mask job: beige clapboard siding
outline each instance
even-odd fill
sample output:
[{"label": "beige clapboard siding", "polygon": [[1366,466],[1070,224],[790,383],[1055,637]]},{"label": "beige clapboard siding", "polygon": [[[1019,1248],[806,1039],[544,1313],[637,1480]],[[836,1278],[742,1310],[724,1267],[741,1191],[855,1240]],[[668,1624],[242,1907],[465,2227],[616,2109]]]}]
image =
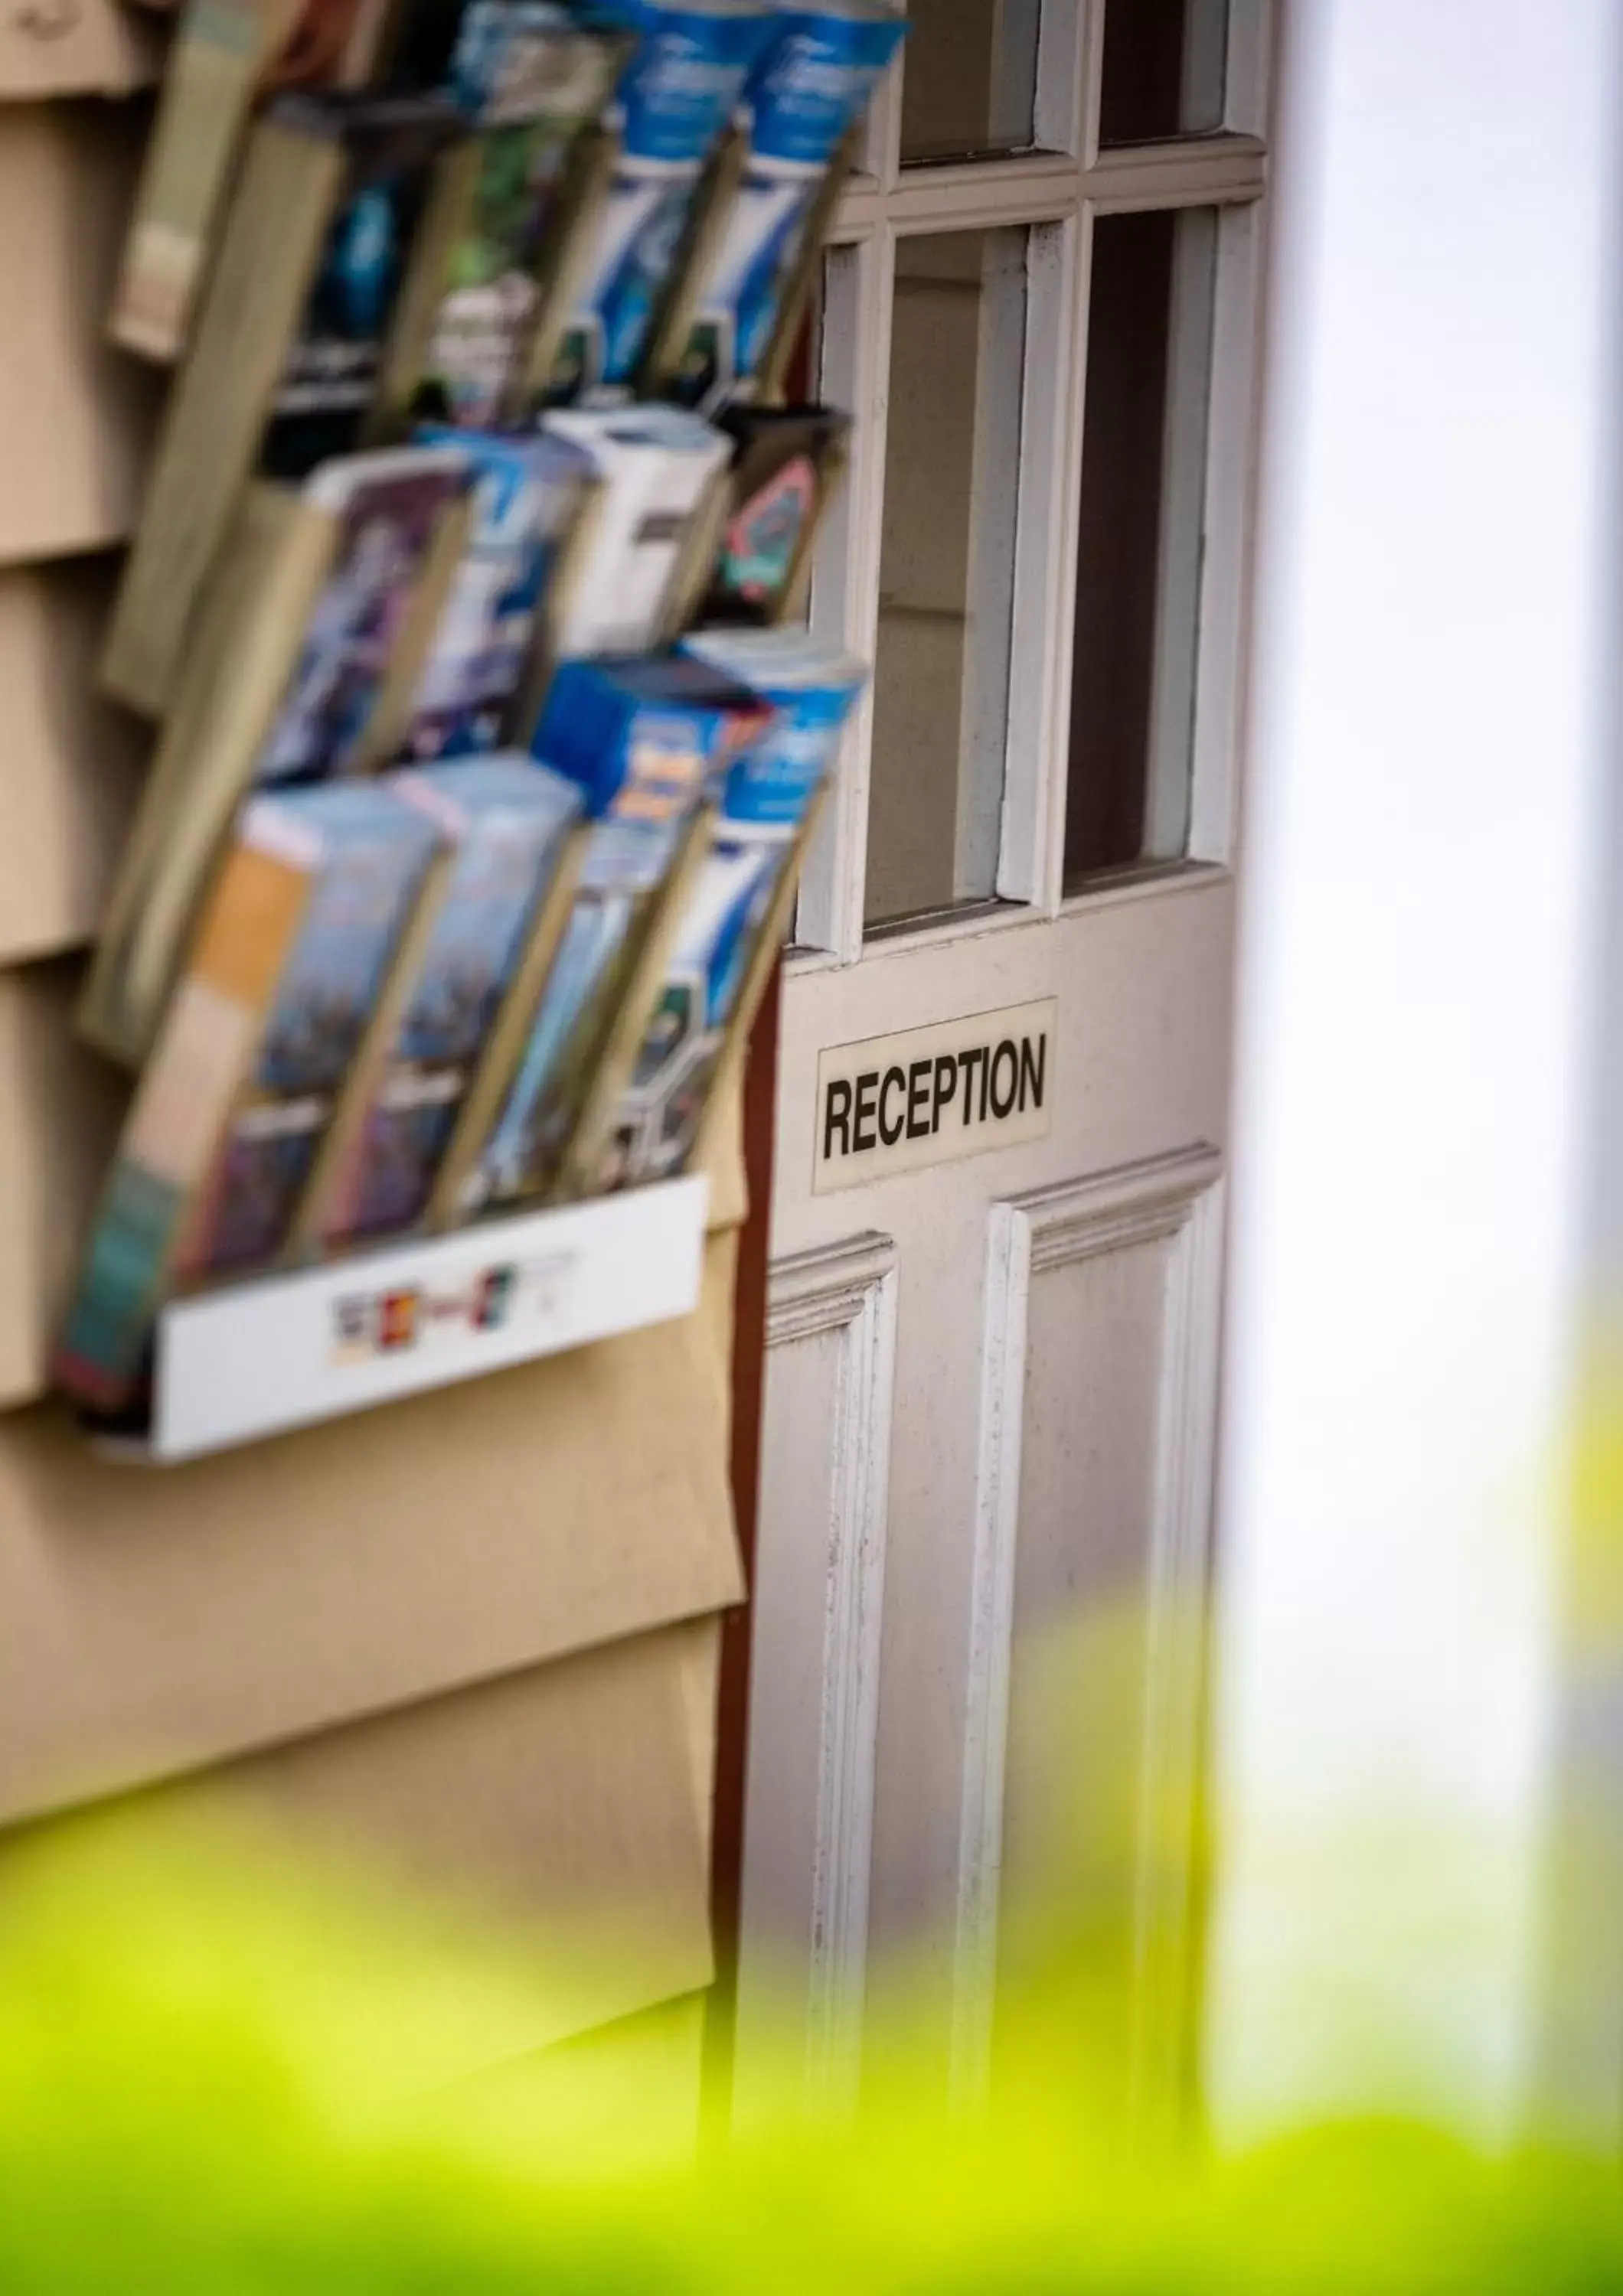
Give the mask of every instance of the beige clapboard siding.
[{"label": "beige clapboard siding", "polygon": [[100,1459],[54,1402],[0,1416],[0,1819],[28,1815],[192,1768],[731,1603],[740,1593],[710,1324],[696,1316],[185,1466],[153,1469]]},{"label": "beige clapboard siding", "polygon": [[0,566],[103,548],[125,538],[132,524],[148,442],[162,389],[161,380],[106,340],[104,324],[144,134],[144,107],[138,102],[86,102],[0,104],[0,266],[8,316],[0,363]]},{"label": "beige clapboard siding", "polygon": [[[404,1908],[408,1935],[458,1949],[470,1978],[455,1987],[433,2021],[405,2020],[399,2036],[379,2035],[378,2046],[400,2048],[398,2062],[370,2066],[383,2079],[433,2084],[505,2064],[564,2038],[705,1985],[713,1973],[708,1918],[707,1829],[696,1807],[685,1675],[696,1645],[688,1628],[648,1633],[276,1748],[125,1799],[105,1812],[135,1843],[186,1837],[212,1820],[238,1821],[357,1880],[388,1921]],[[70,1846],[85,1822],[79,1816],[20,1829],[0,1843],[0,1877],[18,1848]],[[498,1977],[487,1986],[475,1973],[494,1963]]]},{"label": "beige clapboard siding", "polygon": [[708,1218],[712,1229],[740,1228],[747,1215],[748,1202],[741,1127],[742,1099],[740,1081],[736,1078],[723,1084],[701,1145],[709,1184]]},{"label": "beige clapboard siding", "polygon": [[44,1389],[51,1337],[65,1306],[81,1235],[120,1126],[128,1090],[124,1081],[75,1039],[71,1024],[81,968],[76,959],[58,959],[0,972],[0,1407],[37,1397]]},{"label": "beige clapboard siding", "polygon": [[710,1615],[691,1620],[671,1630],[678,1644],[692,1790],[695,1806],[708,1861],[713,1833],[714,1778],[718,1749],[721,1646],[721,1620]]},{"label": "beige clapboard siding", "polygon": [[605,2157],[602,2148],[610,2144],[630,2172],[638,2165],[687,2169],[700,2142],[707,1994],[696,1993],[666,2000],[447,2087],[446,2102],[453,2112],[507,2117],[520,2127],[556,2125],[561,2113],[589,2159]]},{"label": "beige clapboard siding", "polygon": [[116,573],[116,560],[101,556],[0,571],[0,710],[4,711],[5,831],[0,840],[0,965],[81,947],[98,927],[144,772],[151,735],[138,721],[96,695],[93,670]]},{"label": "beige clapboard siding", "polygon": [[159,20],[124,7],[119,0],[30,0],[0,12],[0,105],[68,96],[121,96],[150,84],[160,75],[166,45]]}]

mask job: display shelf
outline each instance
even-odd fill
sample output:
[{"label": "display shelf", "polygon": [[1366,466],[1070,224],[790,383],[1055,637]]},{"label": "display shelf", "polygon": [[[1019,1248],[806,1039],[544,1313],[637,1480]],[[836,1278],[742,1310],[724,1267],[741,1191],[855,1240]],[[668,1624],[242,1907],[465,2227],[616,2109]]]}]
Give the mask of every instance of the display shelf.
[{"label": "display shelf", "polygon": [[589,1201],[541,1210],[172,1302],[158,1319],[151,1426],[144,1437],[103,1437],[109,1455],[177,1463],[686,1316],[699,1303],[708,1181],[700,1174]]}]

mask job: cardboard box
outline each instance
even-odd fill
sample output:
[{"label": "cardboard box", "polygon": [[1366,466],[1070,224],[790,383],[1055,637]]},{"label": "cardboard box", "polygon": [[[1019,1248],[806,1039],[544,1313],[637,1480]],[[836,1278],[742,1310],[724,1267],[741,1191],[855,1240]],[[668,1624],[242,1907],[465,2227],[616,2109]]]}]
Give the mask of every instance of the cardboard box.
[{"label": "cardboard box", "polygon": [[0,103],[79,95],[120,96],[153,82],[161,73],[165,45],[158,21],[124,8],[118,0],[24,0],[0,14]]},{"label": "cardboard box", "polygon": [[4,355],[0,360],[0,565],[100,549],[122,539],[130,529],[163,380],[111,346],[103,332],[144,137],[138,106],[87,102],[0,106],[0,278],[5,284],[7,315]]},{"label": "cardboard box", "polygon": [[[111,1813],[127,1840],[161,1841],[169,1829],[246,1818],[272,1848],[280,1840],[358,1890],[358,1917],[399,1923],[404,1939],[466,1971],[465,1981],[440,1989],[432,2020],[409,2018],[379,2042],[399,2060],[367,2070],[407,2090],[507,2063],[562,2038],[704,1987],[712,1977],[706,1832],[694,1806],[684,1677],[689,1639],[682,1629],[654,1633],[444,1696],[154,1789],[120,1803]],[[71,1845],[80,1823],[56,1819],[23,1831],[22,1842]]]},{"label": "cardboard box", "polygon": [[0,572],[0,687],[6,733],[5,833],[0,840],[0,966],[82,946],[95,932],[133,813],[150,747],[148,729],[95,694],[93,668],[117,570],[111,560],[92,558]]},{"label": "cardboard box", "polygon": [[50,1403],[0,1419],[0,1817],[18,1817],[196,1767],[729,1604],[741,1595],[710,1327],[703,1315],[184,1467],[152,1470],[99,1459],[60,1406]]},{"label": "cardboard box", "polygon": [[[45,1385],[50,1341],[73,1281],[82,1231],[121,1126],[128,1089],[125,1081],[78,1043],[71,1029],[81,966],[77,960],[59,959],[0,973],[0,1407],[38,1396]],[[12,866],[10,855],[0,867],[0,883]]]}]

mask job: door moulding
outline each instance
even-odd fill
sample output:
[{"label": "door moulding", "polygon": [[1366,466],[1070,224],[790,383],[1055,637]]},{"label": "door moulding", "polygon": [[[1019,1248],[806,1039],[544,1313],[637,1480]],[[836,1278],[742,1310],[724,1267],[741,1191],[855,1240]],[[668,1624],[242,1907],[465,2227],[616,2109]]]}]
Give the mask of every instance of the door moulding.
[{"label": "door moulding", "polygon": [[895,1246],[891,1238],[869,1232],[774,1263],[768,1280],[768,1349],[828,1333],[842,1335],[831,1424],[831,1492],[826,1545],[816,1833],[813,1855],[807,2000],[807,2087],[810,2100],[826,2107],[855,2104],[865,1997],[898,1275]]},{"label": "door moulding", "polygon": [[[952,1983],[952,2081],[956,2096],[969,2104],[985,2095],[989,2081],[1001,1886],[1016,1562],[1030,1296],[1033,1278],[1049,1270],[1146,1244],[1166,1242],[1165,1304],[1149,1547],[1144,1740],[1141,1747],[1132,2076],[1135,2096],[1146,2103],[1177,2087],[1183,2032],[1166,1985],[1144,1980],[1182,1963],[1188,1948],[1202,1684],[1201,1603],[1207,1582],[1214,1488],[1223,1231],[1223,1156],[1205,1144],[1076,1181],[1056,1184],[993,1207],[989,1218],[981,1409]],[[1189,1856],[1179,1871],[1165,1856],[1166,1810],[1190,1810]]]}]

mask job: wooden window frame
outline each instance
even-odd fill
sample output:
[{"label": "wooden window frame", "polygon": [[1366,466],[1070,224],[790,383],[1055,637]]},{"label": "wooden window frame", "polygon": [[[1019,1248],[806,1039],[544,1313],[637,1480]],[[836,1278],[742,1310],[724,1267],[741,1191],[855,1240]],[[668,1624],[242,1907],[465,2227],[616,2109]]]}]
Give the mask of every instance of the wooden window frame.
[{"label": "wooden window frame", "polygon": [[[860,710],[848,735],[839,784],[808,863],[798,913],[791,975],[973,932],[1016,929],[1092,900],[1134,897],[1192,870],[1230,867],[1233,856],[1256,435],[1268,93],[1274,0],[1230,0],[1224,121],[1217,131],[1166,142],[1100,148],[1098,133],[1103,20],[1101,0],[1045,0],[1040,29],[1034,150],[959,162],[901,164],[902,73],[893,71],[872,106],[862,166],[846,187],[833,226],[823,299],[820,367],[823,397],[857,412],[847,488],[821,542],[812,598],[812,627],[872,660],[876,644],[895,243],[903,235],[1024,226],[1029,236],[1009,691],[997,898],[864,932],[871,708]],[[1074,602],[1092,233],[1098,216],[1204,207],[1218,210],[1199,598],[1189,857],[1150,865],[1067,895],[1063,863]]]}]

